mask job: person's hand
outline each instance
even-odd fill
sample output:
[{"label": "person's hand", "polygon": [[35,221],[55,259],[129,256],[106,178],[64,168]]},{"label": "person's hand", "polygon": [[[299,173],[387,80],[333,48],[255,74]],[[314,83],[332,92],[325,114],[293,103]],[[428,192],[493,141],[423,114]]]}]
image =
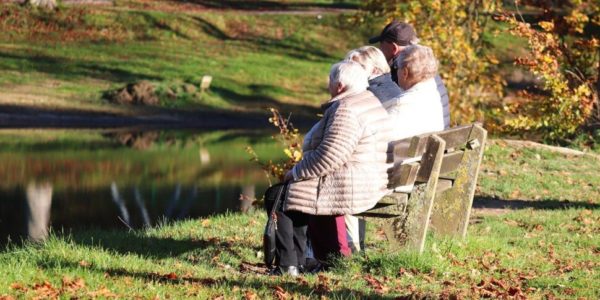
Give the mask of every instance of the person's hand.
[{"label": "person's hand", "polygon": [[284,177],[284,182],[293,181],[294,179],[292,171],[291,170],[287,172]]}]

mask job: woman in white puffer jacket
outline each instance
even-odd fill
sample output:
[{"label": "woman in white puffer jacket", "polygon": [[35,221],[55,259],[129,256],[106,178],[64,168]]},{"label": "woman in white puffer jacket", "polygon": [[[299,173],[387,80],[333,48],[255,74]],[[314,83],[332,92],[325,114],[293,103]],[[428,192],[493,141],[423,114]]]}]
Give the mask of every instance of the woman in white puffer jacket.
[{"label": "woman in white puffer jacket", "polygon": [[398,84],[404,90],[398,98],[383,104],[389,114],[393,124],[393,134],[394,140],[398,140],[425,133],[444,130],[444,120],[443,109],[435,78],[438,68],[438,63],[431,48],[419,45],[411,45],[400,54],[400,63],[398,71]]}]

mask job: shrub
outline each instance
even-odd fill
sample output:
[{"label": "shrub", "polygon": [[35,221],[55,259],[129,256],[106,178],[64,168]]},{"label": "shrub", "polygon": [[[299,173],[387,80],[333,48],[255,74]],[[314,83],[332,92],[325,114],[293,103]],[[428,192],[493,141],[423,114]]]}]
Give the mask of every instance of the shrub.
[{"label": "shrub", "polygon": [[523,92],[524,100],[504,107],[506,114],[501,123],[504,132],[515,134],[536,133],[547,141],[556,142],[568,141],[586,127],[597,126],[600,116],[598,97],[600,40],[589,31],[597,30],[600,25],[600,7],[592,1],[572,0],[553,4],[546,1],[525,2],[532,8],[540,8],[543,12],[536,16],[538,20],[532,24],[525,21],[517,6],[516,14],[505,14],[497,18],[509,24],[513,35],[525,38],[528,42],[528,56],[516,58],[516,64],[527,69],[539,78],[544,95],[534,95]]}]

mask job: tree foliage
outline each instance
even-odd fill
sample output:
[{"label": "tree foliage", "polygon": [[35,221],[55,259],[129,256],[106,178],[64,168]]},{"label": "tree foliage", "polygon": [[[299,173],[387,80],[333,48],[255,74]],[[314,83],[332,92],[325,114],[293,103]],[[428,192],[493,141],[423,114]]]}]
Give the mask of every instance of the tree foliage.
[{"label": "tree foliage", "polygon": [[278,141],[281,146],[286,157],[284,161],[275,162],[271,160],[267,161],[261,161],[257,154],[251,146],[246,146],[246,152],[251,156],[251,160],[257,163],[264,171],[270,185],[272,185],[271,177],[279,181],[277,182],[283,182],[286,173],[292,169],[296,163],[302,159],[302,139],[297,128],[295,128],[288,118],[285,118],[276,108],[269,108],[269,110],[272,115],[269,119],[269,123],[270,123],[279,130],[278,135],[273,135],[272,138]]},{"label": "tree foliage", "polygon": [[517,58],[516,64],[527,69],[541,80],[540,88],[544,91],[544,95],[534,95],[524,92],[525,100],[505,106],[507,115],[503,122],[504,130],[511,133],[535,132],[547,140],[558,141],[570,138],[582,128],[600,122],[600,114],[598,98],[600,39],[590,32],[600,27],[600,7],[596,0],[573,0],[569,1],[525,1],[523,4],[528,6],[529,10],[538,8],[541,13],[535,15],[538,20],[526,22],[516,5],[516,14],[505,14],[497,18],[509,24],[513,35],[525,38],[528,43],[528,56]]},{"label": "tree foliage", "polygon": [[410,23],[414,26],[422,44],[432,48],[441,65],[440,74],[449,90],[452,119],[453,124],[462,124],[483,120],[484,114],[482,107],[502,96],[502,80],[495,70],[495,66],[498,62],[496,58],[484,54],[484,49],[489,46],[484,42],[483,35],[487,27],[491,13],[496,11],[502,3],[498,0],[475,0],[471,1],[457,0],[417,0],[413,1],[401,0],[392,1],[380,0],[368,0],[363,7],[363,11],[368,15],[383,18],[381,28],[392,19],[396,19]]}]

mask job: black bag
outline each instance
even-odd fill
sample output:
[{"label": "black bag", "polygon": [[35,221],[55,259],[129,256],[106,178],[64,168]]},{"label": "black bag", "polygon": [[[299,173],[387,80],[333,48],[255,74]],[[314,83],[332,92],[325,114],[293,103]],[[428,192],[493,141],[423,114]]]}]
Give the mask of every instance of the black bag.
[{"label": "black bag", "polygon": [[265,210],[268,212],[268,219],[263,236],[263,240],[264,262],[270,269],[274,264],[277,254],[276,241],[277,219],[276,213],[280,208],[285,197],[287,185],[286,183],[279,183],[272,186],[266,190],[264,197]]}]

